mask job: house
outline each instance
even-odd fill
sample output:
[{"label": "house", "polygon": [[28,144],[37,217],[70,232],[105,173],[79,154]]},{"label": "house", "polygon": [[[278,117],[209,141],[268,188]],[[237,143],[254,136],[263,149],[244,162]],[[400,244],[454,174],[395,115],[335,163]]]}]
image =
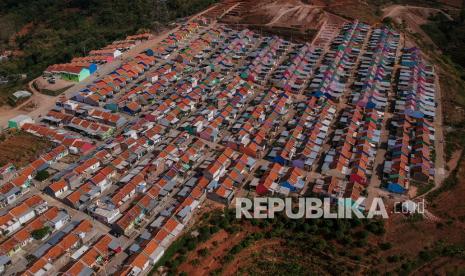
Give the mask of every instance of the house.
[{"label": "house", "polygon": [[123,112],[127,113],[134,116],[135,115],[140,112],[141,112],[141,106],[136,102],[131,101],[131,102],[128,103],[124,105],[123,110]]},{"label": "house", "polygon": [[8,128],[13,129],[18,129],[22,128],[23,125],[27,123],[32,124],[34,123],[34,120],[30,117],[26,115],[19,115],[13,118],[8,121]]},{"label": "house", "polygon": [[97,200],[95,204],[90,205],[87,209],[87,210],[93,214],[93,216],[97,218],[98,220],[108,224],[112,224],[121,217],[121,214],[118,208],[117,208],[110,202],[108,202],[102,199],[103,200]]},{"label": "house", "polygon": [[90,70],[85,65],[70,63],[68,64],[57,64],[49,66],[44,72],[45,75],[55,75],[65,80],[76,82],[80,82],[90,76]]},{"label": "house", "polygon": [[33,240],[32,236],[32,232],[36,230],[41,229],[45,227],[50,227],[52,230],[52,232],[59,229],[68,222],[70,218],[66,211],[58,209],[57,207],[52,207],[28,223],[17,232],[15,233],[0,245],[0,250],[9,256],[13,255],[19,251]]},{"label": "house", "polygon": [[112,113],[95,109],[94,109],[89,112],[89,117],[90,117],[96,120],[101,123],[103,123],[109,125],[113,127],[117,127],[118,128],[123,126],[127,121],[125,118],[117,114]]},{"label": "house", "polygon": [[[30,265],[25,272],[24,275],[43,275],[50,274],[54,273],[55,267],[53,266],[54,262],[64,255],[72,253],[75,250],[79,251],[78,248],[83,242],[88,234],[93,230],[93,226],[91,222],[87,220],[83,220],[72,229],[60,240],[54,245],[48,248],[44,253],[44,255]],[[71,255],[72,258],[75,255]]]},{"label": "house", "polygon": [[95,274],[95,270],[99,267],[103,265],[114,255],[121,252],[121,247],[117,239],[108,234],[102,236],[97,242],[93,244],[91,248],[78,258],[76,262],[63,274],[68,275],[91,275]]},{"label": "house", "polygon": [[234,197],[234,191],[232,188],[230,189],[222,185],[212,192],[207,193],[207,198],[221,203],[227,206],[229,206],[231,203]]},{"label": "house", "polygon": [[22,194],[22,189],[11,182],[7,182],[7,183],[1,186],[0,187],[0,207],[4,207],[11,204],[15,202],[18,197]]},{"label": "house", "polygon": [[26,200],[22,203],[11,209],[6,213],[0,217],[0,228],[4,236],[17,230],[23,225],[35,217],[45,212],[48,208],[47,202],[37,195],[35,195],[30,198]]},{"label": "house", "polygon": [[32,95],[32,93],[28,91],[22,90],[21,90],[13,93],[9,98],[14,105],[17,105],[25,101],[31,97]]},{"label": "house", "polygon": [[112,57],[113,59],[117,58],[122,55],[122,52],[120,50],[116,49],[103,49],[101,50],[93,50],[89,52],[89,55],[92,56],[103,56]]},{"label": "house", "polygon": [[45,192],[57,198],[61,198],[69,189],[69,186],[66,180],[64,178],[56,182],[51,183],[48,187],[45,188]]},{"label": "house", "polygon": [[15,166],[11,163],[8,163],[1,167],[0,168],[0,184],[8,181],[15,176],[16,172],[16,170]]},{"label": "house", "polygon": [[83,163],[74,169],[74,171],[78,174],[82,174],[91,175],[97,171],[100,168],[101,164],[101,163],[97,158],[93,157],[84,161]]}]

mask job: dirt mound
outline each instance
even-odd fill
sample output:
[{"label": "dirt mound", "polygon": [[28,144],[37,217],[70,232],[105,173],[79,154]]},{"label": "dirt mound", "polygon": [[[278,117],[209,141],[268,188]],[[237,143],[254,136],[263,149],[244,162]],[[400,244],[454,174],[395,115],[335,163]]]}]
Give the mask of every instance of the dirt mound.
[{"label": "dirt mound", "polygon": [[276,1],[271,3],[264,6],[261,10],[265,13],[267,17],[272,18],[266,25],[273,26],[300,26],[308,28],[314,28],[318,26],[321,21],[325,16],[322,9],[317,6],[305,4],[299,1]]},{"label": "dirt mound", "polygon": [[403,25],[408,32],[420,35],[426,39],[428,43],[433,44],[433,42],[420,26],[428,23],[430,17],[435,14],[440,13],[444,14],[446,17],[450,17],[449,15],[438,9],[422,7],[406,6],[396,5],[392,5],[383,9],[383,18],[391,18],[394,23],[399,25]]},{"label": "dirt mound", "polygon": [[326,13],[322,10],[322,6],[311,4],[313,3],[304,3],[298,0],[281,0],[269,1],[260,0],[256,1],[250,1],[244,2],[239,5],[224,17],[223,21],[227,23],[236,23],[256,25],[261,25],[281,27],[289,27],[305,29],[317,29],[327,17]]}]

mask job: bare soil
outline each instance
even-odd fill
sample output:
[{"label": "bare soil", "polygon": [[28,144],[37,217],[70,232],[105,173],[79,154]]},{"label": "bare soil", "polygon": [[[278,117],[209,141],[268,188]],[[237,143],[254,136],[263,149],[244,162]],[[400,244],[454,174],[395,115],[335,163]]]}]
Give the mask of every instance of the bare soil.
[{"label": "bare soil", "polygon": [[[206,242],[200,245],[193,251],[189,253],[186,261],[178,267],[179,272],[185,272],[189,275],[193,275],[197,276],[207,275],[212,272],[223,267],[222,260],[231,248],[242,241],[246,236],[249,231],[246,230],[232,234],[228,233],[223,229],[216,233]],[[197,252],[203,249],[209,250],[207,256],[203,257]],[[194,260],[198,260],[197,265]]]},{"label": "bare soil", "polygon": [[9,132],[1,134],[0,141],[0,166],[6,164],[10,162],[14,164],[18,169],[28,164],[33,161],[37,158],[42,154],[48,151],[52,147],[52,143],[48,140],[37,137],[25,132],[17,132],[9,133]]}]

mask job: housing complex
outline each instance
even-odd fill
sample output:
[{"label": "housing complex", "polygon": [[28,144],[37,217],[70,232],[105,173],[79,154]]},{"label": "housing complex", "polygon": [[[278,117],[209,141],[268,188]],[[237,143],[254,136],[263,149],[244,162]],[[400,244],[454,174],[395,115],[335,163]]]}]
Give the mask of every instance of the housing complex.
[{"label": "housing complex", "polygon": [[[245,189],[256,195],[292,196],[313,193],[336,198],[364,199],[367,195],[367,188],[374,183],[392,193],[405,193],[413,182],[434,182],[434,127],[436,98],[434,69],[416,48],[404,48],[401,35],[387,26],[370,26],[357,21],[338,26],[333,36],[323,33],[313,41],[301,42],[289,41],[277,36],[263,35],[248,29],[238,29],[199,18],[186,23],[161,41],[69,97],[59,97],[54,108],[42,117],[40,122],[24,122],[17,126],[31,134],[50,139],[57,146],[26,167],[17,170],[8,166],[1,168],[2,180],[0,204],[6,206],[0,216],[0,230],[3,234],[0,246],[1,259],[6,259],[4,270],[16,269],[25,275],[48,275],[56,273],[67,275],[89,275],[111,273],[122,275],[146,274],[195,217],[195,211],[207,200],[230,206],[239,191]],[[131,42],[123,41],[73,62],[96,63],[92,57],[112,56],[104,53],[128,47]],[[16,261],[19,256],[27,256],[27,263],[13,268],[7,264]],[[42,171],[52,172],[49,179],[39,182],[34,177]]]}]

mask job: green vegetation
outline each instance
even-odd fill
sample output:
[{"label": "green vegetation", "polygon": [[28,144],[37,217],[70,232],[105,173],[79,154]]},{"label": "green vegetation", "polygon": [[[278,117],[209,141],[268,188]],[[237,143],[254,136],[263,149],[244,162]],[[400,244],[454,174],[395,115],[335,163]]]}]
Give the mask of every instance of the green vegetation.
[{"label": "green vegetation", "polygon": [[[181,237],[169,247],[165,254],[152,271],[163,265],[169,268],[171,273],[177,274],[179,265],[187,259],[187,253],[196,250],[197,255],[200,259],[211,254],[207,248],[197,249],[197,246],[210,239],[212,235],[222,229],[226,230],[230,234],[246,231],[244,238],[229,249],[224,256],[216,256],[224,266],[233,259],[243,250],[251,246],[257,246],[266,241],[279,241],[277,247],[273,247],[272,252],[259,251],[251,255],[253,265],[241,268],[240,272],[253,275],[260,274],[279,274],[306,275],[310,272],[324,272],[334,274],[346,274],[353,270],[361,271],[357,264],[365,260],[365,256],[370,256],[378,250],[378,245],[369,244],[368,239],[374,235],[384,235],[384,224],[382,220],[351,219],[332,220],[324,219],[290,219],[278,213],[275,218],[258,220],[252,219],[235,219],[234,210],[227,209],[223,212],[217,211],[205,215],[199,227]],[[340,265],[334,266],[327,260],[343,260]],[[199,266],[201,260],[195,259],[190,262]],[[221,269],[213,274],[221,274]],[[267,259],[268,253],[273,256]],[[350,249],[351,254],[346,256]]]},{"label": "green vegetation", "polygon": [[43,181],[49,178],[50,176],[49,172],[47,170],[43,170],[41,171],[40,171],[36,174],[35,179],[35,180],[39,181]]},{"label": "green vegetation", "polygon": [[401,275],[408,275],[416,269],[427,263],[429,263],[438,258],[443,257],[447,257],[465,259],[465,246],[461,244],[448,244],[439,240],[432,248],[426,248],[418,253],[417,259],[411,260],[401,260],[403,261],[401,266],[395,270],[396,274]]},{"label": "green vegetation", "polygon": [[45,226],[45,227],[35,230],[31,233],[32,237],[37,240],[40,240],[47,236],[51,231],[52,230],[49,226]]},{"label": "green vegetation", "polygon": [[[454,20],[451,20],[441,13],[437,14],[429,18],[431,22],[422,26],[423,30],[430,36],[437,46],[443,50],[445,55],[447,55],[455,62],[465,68],[465,51],[462,50],[465,48],[465,8],[463,8],[460,16]],[[465,72],[461,76],[465,81]]]},{"label": "green vegetation", "polygon": [[21,55],[6,62],[0,63],[0,76],[27,73],[29,78],[37,76],[50,64],[68,62],[72,57],[84,55],[91,50],[102,47],[115,40],[123,38],[128,35],[147,30],[159,31],[161,27],[178,18],[188,16],[197,12],[216,2],[216,0],[144,0],[136,1],[114,0],[80,0],[60,1],[38,0],[5,0],[0,2],[0,50],[5,49],[18,50]]},{"label": "green vegetation", "polygon": [[[13,102],[10,100],[10,96],[15,92],[23,89],[24,84],[22,81],[16,80],[18,81],[10,81],[8,84],[0,85],[0,106],[8,103],[13,106]],[[1,68],[1,64],[0,62],[0,66]],[[1,77],[1,72],[0,75]]]},{"label": "green vegetation", "polygon": [[[184,235],[172,243],[170,247],[166,250],[164,254],[161,258],[155,265],[150,274],[153,275],[157,269],[161,266],[166,266],[174,270],[183,262],[187,259],[187,252],[194,250],[200,243],[208,240],[212,235],[221,229],[217,226],[210,226],[204,225],[194,230],[198,232],[198,235],[194,235],[193,232]],[[208,250],[201,249],[198,255],[202,256],[203,254],[208,255]]]}]

